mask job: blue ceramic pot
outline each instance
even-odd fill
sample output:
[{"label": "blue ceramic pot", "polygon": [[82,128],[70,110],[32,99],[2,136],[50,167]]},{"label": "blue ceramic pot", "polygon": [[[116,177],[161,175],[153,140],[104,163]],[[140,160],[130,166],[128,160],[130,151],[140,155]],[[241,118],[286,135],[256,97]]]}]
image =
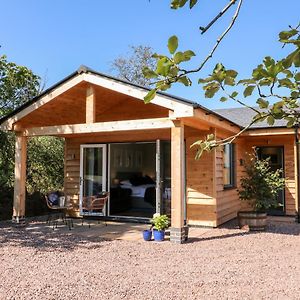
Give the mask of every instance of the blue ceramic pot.
[{"label": "blue ceramic pot", "polygon": [[144,230],[143,233],[143,239],[146,241],[150,241],[152,237],[152,231],[150,230]]},{"label": "blue ceramic pot", "polygon": [[155,242],[156,241],[163,241],[165,236],[165,231],[163,230],[154,230],[153,233]]}]

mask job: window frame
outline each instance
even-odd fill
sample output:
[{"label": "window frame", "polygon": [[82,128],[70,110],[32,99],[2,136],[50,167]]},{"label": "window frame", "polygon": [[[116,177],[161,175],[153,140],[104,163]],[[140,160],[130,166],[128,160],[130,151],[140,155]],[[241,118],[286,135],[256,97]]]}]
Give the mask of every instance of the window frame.
[{"label": "window frame", "polygon": [[[223,180],[223,186],[224,190],[229,189],[235,188],[236,186],[236,176],[235,165],[236,167],[235,160],[235,145],[234,143],[230,143],[230,144],[225,145],[223,151],[223,171],[225,168],[224,160],[225,152],[225,147],[228,146],[229,152],[229,181],[230,181],[227,185],[226,183],[225,185]],[[224,180],[224,176],[223,179]]]}]

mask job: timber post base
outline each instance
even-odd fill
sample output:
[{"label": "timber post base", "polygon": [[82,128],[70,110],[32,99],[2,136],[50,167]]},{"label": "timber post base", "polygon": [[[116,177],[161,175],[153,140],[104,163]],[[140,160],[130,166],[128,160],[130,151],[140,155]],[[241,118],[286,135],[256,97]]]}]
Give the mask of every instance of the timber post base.
[{"label": "timber post base", "polygon": [[187,238],[186,234],[186,230],[185,227],[177,228],[171,227],[170,230],[170,241],[176,243],[182,244],[182,243],[186,242]]},{"label": "timber post base", "polygon": [[24,225],[25,223],[25,216],[13,216],[12,219],[12,223],[16,225]]}]

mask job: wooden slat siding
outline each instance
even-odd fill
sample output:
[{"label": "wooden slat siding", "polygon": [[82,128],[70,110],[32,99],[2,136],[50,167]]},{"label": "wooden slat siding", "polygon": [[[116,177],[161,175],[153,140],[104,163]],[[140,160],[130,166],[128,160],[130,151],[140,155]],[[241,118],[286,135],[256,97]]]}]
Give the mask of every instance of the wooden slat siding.
[{"label": "wooden slat siding", "polygon": [[253,138],[248,137],[246,140],[246,146],[249,153],[253,146],[284,146],[284,162],[285,164],[284,169],[286,180],[285,196],[286,206],[286,214],[289,215],[294,216],[296,212],[296,185],[295,176],[294,153],[294,140],[293,136],[285,136],[277,137],[272,136],[268,137],[251,137]]},{"label": "wooden slat siding", "polygon": [[236,187],[231,189],[224,189],[223,180],[223,170],[224,166],[223,159],[223,149],[218,148],[216,154],[216,180],[217,200],[216,204],[217,220],[217,225],[224,223],[237,216],[237,212],[241,209],[241,203],[238,196],[237,189],[239,185],[240,179],[243,174],[243,168],[240,164],[240,159],[243,159],[245,155],[245,144],[243,139],[237,139],[235,142],[235,165],[236,183]]},{"label": "wooden slat siding", "polygon": [[213,175],[213,159],[214,153],[204,153],[200,160],[195,160],[196,149],[190,149],[190,145],[202,137],[199,135],[192,137],[186,137],[186,171],[187,205],[187,218],[188,224],[193,225],[216,227],[216,201],[213,196],[214,190],[213,186],[214,182]]},{"label": "wooden slat siding", "polygon": [[71,197],[71,202],[74,208],[68,213],[75,217],[79,217],[79,189],[80,167],[80,144],[74,139],[65,139],[65,154],[66,158],[65,165],[65,170],[64,189],[66,194]]}]

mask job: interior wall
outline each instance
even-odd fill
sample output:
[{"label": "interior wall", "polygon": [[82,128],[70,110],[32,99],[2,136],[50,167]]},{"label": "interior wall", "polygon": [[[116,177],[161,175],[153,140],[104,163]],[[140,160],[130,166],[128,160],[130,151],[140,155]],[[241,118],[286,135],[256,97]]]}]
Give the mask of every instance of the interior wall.
[{"label": "interior wall", "polygon": [[[147,175],[155,180],[155,157],[156,147],[155,143],[138,143],[136,144],[111,144],[110,149],[111,149],[110,158],[110,171],[111,185],[113,180],[113,179],[117,178],[117,172],[140,172],[143,176]],[[131,156],[132,160],[127,158]]]}]

